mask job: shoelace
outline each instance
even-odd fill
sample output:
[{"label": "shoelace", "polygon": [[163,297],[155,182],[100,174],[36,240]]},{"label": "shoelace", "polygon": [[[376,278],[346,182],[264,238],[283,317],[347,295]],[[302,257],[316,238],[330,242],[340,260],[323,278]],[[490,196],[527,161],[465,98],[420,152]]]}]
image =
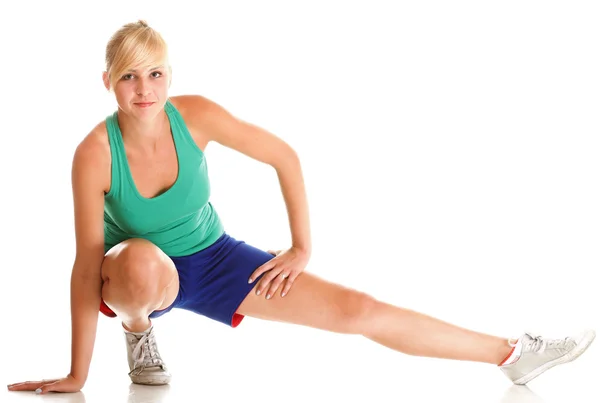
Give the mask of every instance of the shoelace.
[{"label": "shoelace", "polygon": [[132,375],[138,375],[146,369],[152,367],[159,367],[164,369],[164,364],[158,352],[154,332],[151,331],[147,334],[146,334],[140,338],[132,353],[132,357],[134,362],[133,369],[131,372]]},{"label": "shoelace", "polygon": [[[563,339],[546,339],[540,336],[533,335],[529,333],[526,334],[533,339],[523,344],[523,351],[527,351],[537,353],[542,353],[547,348],[568,348],[567,344],[573,342],[568,337]],[[516,341],[514,344],[509,341],[509,345],[513,347],[516,346]]]}]

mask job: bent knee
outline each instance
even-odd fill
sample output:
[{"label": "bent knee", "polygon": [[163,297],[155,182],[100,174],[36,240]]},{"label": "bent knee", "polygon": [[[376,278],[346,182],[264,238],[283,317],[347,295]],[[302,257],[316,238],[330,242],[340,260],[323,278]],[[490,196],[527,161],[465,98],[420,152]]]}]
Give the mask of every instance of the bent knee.
[{"label": "bent knee", "polygon": [[146,240],[137,238],[124,241],[116,246],[107,253],[103,266],[102,275],[105,281],[109,281],[114,284],[117,283],[122,287],[126,287],[136,291],[141,291],[148,288],[164,287],[160,280],[164,273],[174,270],[174,266],[171,260],[156,246],[152,243]]}]

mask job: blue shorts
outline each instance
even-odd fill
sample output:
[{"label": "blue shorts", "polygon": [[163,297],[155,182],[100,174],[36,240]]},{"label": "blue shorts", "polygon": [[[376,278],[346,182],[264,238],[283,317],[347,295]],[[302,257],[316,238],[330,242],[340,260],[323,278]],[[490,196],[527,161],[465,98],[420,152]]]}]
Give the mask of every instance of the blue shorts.
[{"label": "blue shorts", "polygon": [[[218,240],[208,247],[192,255],[180,257],[171,257],[178,272],[180,285],[178,294],[173,303],[165,309],[152,312],[149,318],[157,318],[176,308],[187,310],[223,323],[232,327],[237,327],[244,317],[236,312],[239,306],[255,285],[258,279],[249,285],[248,280],[251,274],[260,266],[273,258],[268,252],[255,248],[224,233]],[[101,310],[105,315],[113,317],[117,316],[102,302]]]}]

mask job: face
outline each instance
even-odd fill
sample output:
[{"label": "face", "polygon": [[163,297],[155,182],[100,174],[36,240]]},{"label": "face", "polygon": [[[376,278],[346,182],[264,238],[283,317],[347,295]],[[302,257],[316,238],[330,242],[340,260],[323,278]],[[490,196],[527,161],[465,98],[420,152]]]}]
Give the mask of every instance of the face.
[{"label": "face", "polygon": [[[145,120],[155,117],[163,108],[168,97],[168,90],[170,82],[169,69],[165,64],[146,67],[137,67],[125,72],[116,82],[114,90],[115,96],[120,109],[126,114],[135,118]],[[106,72],[104,75],[105,85],[109,90],[110,86]]]}]

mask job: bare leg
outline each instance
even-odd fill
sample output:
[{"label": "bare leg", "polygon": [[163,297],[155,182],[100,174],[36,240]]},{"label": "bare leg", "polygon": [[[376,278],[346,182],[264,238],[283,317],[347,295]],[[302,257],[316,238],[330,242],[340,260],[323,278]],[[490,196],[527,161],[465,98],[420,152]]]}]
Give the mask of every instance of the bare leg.
[{"label": "bare leg", "polygon": [[305,271],[296,280],[288,295],[280,297],[281,287],[270,300],[265,299],[264,292],[258,297],[253,290],[238,308],[238,314],[264,319],[292,323],[340,333],[359,334],[394,350],[411,355],[473,361],[495,364],[499,364],[511,351],[506,338],[489,335],[462,328],[420,313],[381,302],[366,294],[322,279]]},{"label": "bare leg", "polygon": [[142,332],[149,328],[150,324],[149,316],[152,311],[166,308],[173,302],[177,295],[179,287],[179,280],[176,269],[173,263],[160,249],[150,242],[142,239],[130,239],[119,244],[107,252],[102,268],[102,277],[103,281],[102,296],[105,302],[117,315],[121,319],[126,330],[134,332]]},{"label": "bare leg", "polygon": [[370,339],[391,348],[411,355],[483,362],[493,364],[498,364],[510,353],[511,349],[506,338],[497,337],[462,328],[426,315],[380,302],[375,302],[370,319],[365,325],[365,329],[361,333]]}]

